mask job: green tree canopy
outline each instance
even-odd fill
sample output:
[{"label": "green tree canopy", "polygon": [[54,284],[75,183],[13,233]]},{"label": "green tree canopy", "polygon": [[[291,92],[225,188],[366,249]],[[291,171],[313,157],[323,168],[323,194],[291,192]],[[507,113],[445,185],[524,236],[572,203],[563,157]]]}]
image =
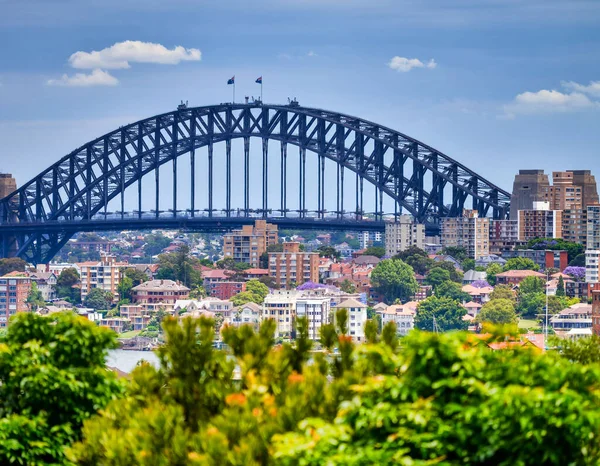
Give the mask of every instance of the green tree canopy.
[{"label": "green tree canopy", "polygon": [[435,267],[431,269],[426,277],[425,282],[426,284],[431,285],[435,293],[436,288],[443,283],[450,281],[450,272],[447,270],[439,267]]},{"label": "green tree canopy", "polygon": [[452,262],[446,261],[442,261],[436,262],[433,268],[441,268],[448,271],[450,274],[450,280],[458,283],[462,283],[463,279],[463,273],[456,269]]},{"label": "green tree canopy", "polygon": [[559,297],[564,297],[566,293],[565,292],[565,285],[563,277],[561,275],[558,280],[557,288],[556,292],[556,296]]},{"label": "green tree canopy", "polygon": [[490,294],[490,300],[502,299],[506,299],[516,302],[516,296],[510,285],[498,285],[494,287],[494,290]]},{"label": "green tree canopy", "polygon": [[415,278],[413,268],[401,260],[397,259],[385,259],[378,263],[373,270],[371,274],[371,282],[373,287],[384,296],[387,302],[391,303],[398,299],[405,302],[411,299],[417,291],[419,286]]},{"label": "green tree canopy", "polygon": [[519,301],[517,305],[517,311],[524,317],[534,317],[541,313],[542,313],[546,298],[544,293],[528,293],[530,294],[525,294],[519,297]]},{"label": "green tree canopy", "polygon": [[162,250],[168,247],[171,243],[171,239],[159,233],[153,233],[145,236],[145,241],[144,250],[145,254],[149,256],[153,256],[157,255],[162,252]]},{"label": "green tree canopy", "polygon": [[131,296],[131,290],[133,287],[133,281],[128,276],[123,276],[121,279],[117,288],[118,293],[121,300],[129,299]]},{"label": "green tree canopy", "polygon": [[509,299],[494,299],[484,304],[476,318],[476,321],[482,323],[490,323],[496,325],[502,325],[513,324],[517,322],[517,318],[513,301]]},{"label": "green tree canopy", "polygon": [[341,291],[352,294],[356,292],[356,286],[349,279],[345,279],[340,283],[340,287]]},{"label": "green tree canopy", "polygon": [[55,286],[57,295],[60,298],[69,299],[71,302],[76,303],[80,302],[81,296],[80,289],[74,287],[80,283],[80,278],[79,274],[75,268],[64,268],[57,278],[57,282]]},{"label": "green tree canopy", "polygon": [[503,268],[503,271],[516,270],[529,270],[538,271],[539,267],[534,261],[528,258],[519,257],[515,257],[507,260],[507,261]]},{"label": "green tree canopy", "polygon": [[462,319],[466,312],[459,302],[449,298],[432,296],[419,303],[414,321],[415,327],[422,330],[433,331],[434,327],[434,317],[440,331],[461,330],[466,330],[469,323]]},{"label": "green tree canopy", "polygon": [[322,245],[317,250],[318,254],[319,252],[320,257],[327,257],[333,260],[339,260],[341,256],[340,252],[333,248],[335,247]]},{"label": "green tree canopy", "polygon": [[469,258],[467,251],[464,247],[456,246],[448,246],[443,248],[442,254],[451,256],[459,262],[463,262],[464,260]]},{"label": "green tree canopy", "polygon": [[20,258],[15,257],[11,258],[4,258],[0,259],[0,276],[16,271],[19,272],[24,272],[27,266],[27,262]]},{"label": "green tree canopy", "polygon": [[83,421],[123,393],[121,385],[105,366],[106,351],[117,347],[116,334],[72,313],[56,313],[44,318],[32,313],[19,313],[13,320],[6,333],[2,336],[0,346],[0,464],[40,465],[45,464],[66,464],[65,447],[80,438]]},{"label": "green tree canopy", "polygon": [[438,297],[445,297],[460,302],[469,302],[472,300],[472,296],[462,290],[462,286],[452,281],[448,280],[438,285],[435,290],[435,295]]},{"label": "green tree canopy", "polygon": [[580,243],[577,243],[565,240],[561,238],[536,238],[529,241],[526,248],[533,249],[556,250],[566,250],[568,255],[568,260],[572,261],[579,255],[584,253],[585,249],[584,245]]},{"label": "green tree canopy", "polygon": [[519,285],[519,291],[520,295],[532,293],[545,293],[545,280],[538,277],[530,276],[523,279]]},{"label": "green tree canopy", "polygon": [[137,286],[149,280],[149,278],[147,274],[141,270],[132,267],[128,267],[123,270],[123,275],[131,280],[133,287]]},{"label": "green tree canopy", "polygon": [[239,293],[231,298],[231,300],[235,306],[239,306],[251,302],[262,305],[266,296],[267,296],[269,292],[269,288],[264,284],[258,280],[254,279],[248,281],[246,285],[246,291]]},{"label": "green tree canopy", "polygon": [[412,267],[415,273],[422,275],[424,275],[436,264],[434,260],[430,258],[425,251],[415,246],[412,246],[404,251],[398,253],[394,258],[402,260]]},{"label": "green tree canopy", "polygon": [[486,269],[486,280],[490,285],[495,286],[497,281],[496,276],[498,273],[502,273],[504,271],[503,270],[502,266],[496,263],[490,263]]},{"label": "green tree canopy", "polygon": [[379,258],[383,257],[386,254],[385,247],[379,246],[371,246],[367,248],[366,248],[364,252],[364,255],[370,255],[375,256]]},{"label": "green tree canopy", "polygon": [[99,288],[92,288],[87,294],[84,301],[84,305],[90,308],[97,310],[107,310],[111,307],[113,300],[113,296],[111,292],[103,290]]},{"label": "green tree canopy", "polygon": [[27,297],[26,301],[32,311],[36,311],[37,309],[45,304],[42,294],[38,287],[36,282],[32,280],[30,290]]},{"label": "green tree canopy", "polygon": [[181,282],[187,287],[192,289],[198,286],[202,285],[201,267],[198,259],[189,255],[189,247],[183,244],[175,253],[161,254],[158,257],[158,264],[157,279],[167,279]]}]

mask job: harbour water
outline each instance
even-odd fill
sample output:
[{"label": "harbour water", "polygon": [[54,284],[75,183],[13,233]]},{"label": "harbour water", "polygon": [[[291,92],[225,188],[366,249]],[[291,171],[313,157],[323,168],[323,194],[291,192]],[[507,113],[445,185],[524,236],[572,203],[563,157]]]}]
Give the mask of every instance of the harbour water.
[{"label": "harbour water", "polygon": [[158,367],[159,363],[157,355],[151,351],[140,351],[116,349],[109,352],[106,363],[109,367],[115,367],[124,372],[129,373],[133,370],[140,361],[144,360],[157,367]]}]

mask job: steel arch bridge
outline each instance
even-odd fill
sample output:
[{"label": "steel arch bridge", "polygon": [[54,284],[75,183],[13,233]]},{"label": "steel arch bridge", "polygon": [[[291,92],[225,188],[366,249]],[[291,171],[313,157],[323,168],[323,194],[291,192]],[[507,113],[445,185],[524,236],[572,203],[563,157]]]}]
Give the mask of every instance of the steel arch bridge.
[{"label": "steel arch bridge", "polygon": [[[258,101],[244,104],[229,103],[193,108],[181,105],[176,110],[123,126],[78,148],[48,168],[0,202],[0,237],[3,257],[17,255],[33,263],[48,262],[76,231],[166,227],[222,230],[263,218],[285,226],[307,228],[382,229],[384,216],[406,213],[434,228],[440,217],[460,215],[465,207],[476,209],[481,215],[501,219],[508,217],[511,195],[455,160],[409,136],[363,119],[325,110],[302,107],[295,100],[286,105],[269,105]],[[243,140],[243,208],[232,208],[232,171],[241,173],[241,167],[232,167],[232,140]],[[184,210],[178,203],[178,162],[183,154],[189,155],[190,201]],[[278,142],[279,201],[277,206],[269,205],[269,188],[277,181],[269,178],[269,145],[272,140]],[[160,210],[160,166],[172,163],[172,209]],[[196,206],[197,166],[202,148],[207,148],[206,173],[207,205]],[[143,212],[142,178],[155,173],[154,210]],[[326,209],[326,191],[332,188],[325,176],[326,161],[335,163],[336,191],[335,209]],[[214,145],[225,142],[224,179],[214,180]],[[316,157],[316,191],[307,185],[307,151]],[[374,188],[375,209],[371,212],[365,212],[363,194],[365,181]],[[262,201],[260,206],[250,206],[250,185],[262,182]],[[224,210],[215,208],[214,183],[225,183]],[[297,194],[290,196],[288,169],[292,162],[297,165]],[[261,140],[262,161],[251,161],[250,141],[253,137]],[[137,211],[125,212],[125,191],[137,193]],[[352,176],[352,208],[347,211],[343,201],[348,195],[347,172]],[[250,178],[251,162],[262,164],[262,179]],[[393,212],[384,212],[384,197],[394,205]],[[120,209],[108,213],[108,204],[120,201]],[[287,153],[289,144],[298,148],[297,157]],[[307,209],[307,197],[312,203],[316,197],[316,210]]]}]

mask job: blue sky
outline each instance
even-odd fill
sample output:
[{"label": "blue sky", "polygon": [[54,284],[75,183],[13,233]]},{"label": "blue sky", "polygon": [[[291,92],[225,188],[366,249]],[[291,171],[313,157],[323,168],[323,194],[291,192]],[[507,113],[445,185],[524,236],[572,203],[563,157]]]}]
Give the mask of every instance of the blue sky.
[{"label": "blue sky", "polygon": [[[264,76],[265,102],[281,103],[294,96],[303,104],[353,114],[392,127],[437,148],[509,191],[518,168],[544,168],[548,171],[589,168],[595,171],[600,155],[600,1],[594,0],[305,0],[206,1],[188,0],[0,0],[0,170],[13,173],[21,184],[76,147],[120,125],[175,108],[181,98],[199,106],[231,100],[231,89],[225,82],[235,73],[238,97],[260,93],[255,77]],[[126,40],[161,45],[164,49],[145,44],[125,55],[119,45]],[[99,60],[89,53],[102,50]],[[115,56],[125,56],[126,67]]]}]

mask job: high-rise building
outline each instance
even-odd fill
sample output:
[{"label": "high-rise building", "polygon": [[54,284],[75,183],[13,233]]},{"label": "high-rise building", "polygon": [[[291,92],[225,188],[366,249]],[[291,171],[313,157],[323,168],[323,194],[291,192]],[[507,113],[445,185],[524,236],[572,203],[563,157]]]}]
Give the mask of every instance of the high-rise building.
[{"label": "high-rise building", "polygon": [[17,313],[29,311],[29,307],[26,301],[31,287],[31,280],[26,272],[12,272],[0,277],[0,328],[4,328],[8,326],[10,318]]},{"label": "high-rise building", "polygon": [[267,247],[278,242],[278,233],[277,226],[266,222],[265,220],[256,220],[254,226],[248,225],[243,226],[242,229],[234,230],[230,233],[224,235],[224,244],[223,249],[225,258],[233,258],[235,262],[242,263],[247,263],[255,268],[259,267],[260,256],[267,251]]},{"label": "high-rise building", "polygon": [[277,284],[284,287],[294,283],[296,286],[308,281],[319,282],[319,254],[315,252],[306,252],[300,251],[300,243],[296,242],[288,242],[283,244],[283,252],[273,252],[269,253],[269,275],[274,278]]},{"label": "high-rise building", "polygon": [[549,210],[549,202],[535,202],[533,208],[534,209],[518,210],[518,217],[519,241],[527,241],[537,238],[562,238],[562,211],[558,210]]},{"label": "high-rise building", "polygon": [[489,255],[489,218],[484,217],[480,218],[476,210],[463,210],[463,217],[449,218],[441,218],[441,243],[443,247],[464,247],[469,257],[475,259],[480,257]]},{"label": "high-rise building", "polygon": [[375,232],[365,231],[360,233],[358,237],[361,249],[365,249],[372,246],[376,243],[381,243],[383,238],[382,232]]},{"label": "high-rise building", "polygon": [[519,172],[515,177],[511,199],[510,220],[517,220],[519,210],[532,210],[534,202],[542,202],[548,200],[550,185],[548,175],[542,170],[519,170]]},{"label": "high-rise building", "polygon": [[331,302],[330,298],[324,297],[298,297],[296,301],[296,317],[303,317],[307,319],[308,327],[308,338],[311,340],[320,340],[320,334],[321,326],[330,322],[330,316],[331,312],[330,308]]},{"label": "high-rise building", "polygon": [[115,255],[102,255],[100,261],[90,261],[77,264],[80,271],[81,287],[81,298],[83,301],[92,288],[97,288],[111,292],[115,298],[118,298],[118,286],[121,279],[123,267],[129,265],[125,262],[117,262]]},{"label": "high-rise building", "polygon": [[416,223],[409,215],[403,215],[399,217],[397,222],[390,222],[385,224],[385,246],[387,255],[392,256],[413,246],[423,249],[425,248],[425,225]]},{"label": "high-rise building", "polygon": [[578,208],[576,209],[567,209],[562,211],[562,238],[565,240],[582,244],[585,246],[587,242],[587,209]]},{"label": "high-rise building", "polygon": [[0,199],[1,199],[7,196],[12,192],[16,191],[17,187],[16,180],[9,174],[0,173]]},{"label": "high-rise building", "polygon": [[518,220],[490,220],[490,233],[489,250],[490,254],[500,255],[505,251],[513,249],[519,242],[519,235]]},{"label": "high-rise building", "polygon": [[600,280],[600,205],[596,204],[587,206],[587,236],[585,256],[586,258],[586,283],[598,283]]}]

